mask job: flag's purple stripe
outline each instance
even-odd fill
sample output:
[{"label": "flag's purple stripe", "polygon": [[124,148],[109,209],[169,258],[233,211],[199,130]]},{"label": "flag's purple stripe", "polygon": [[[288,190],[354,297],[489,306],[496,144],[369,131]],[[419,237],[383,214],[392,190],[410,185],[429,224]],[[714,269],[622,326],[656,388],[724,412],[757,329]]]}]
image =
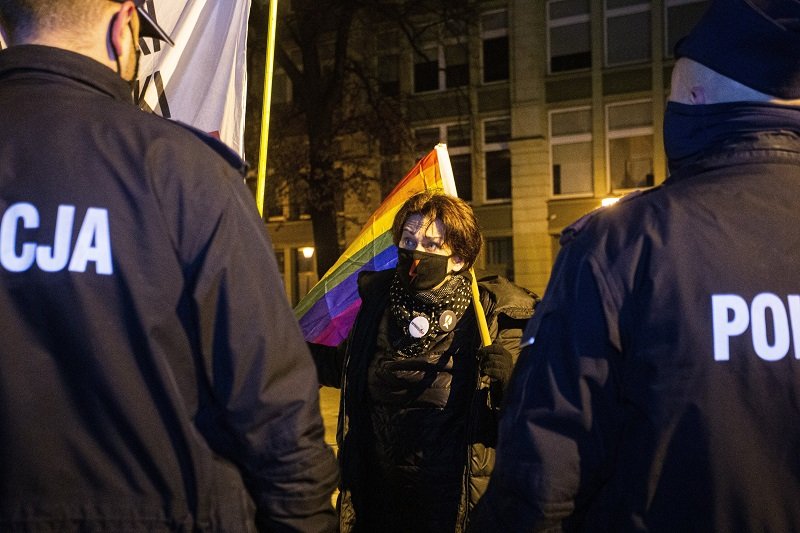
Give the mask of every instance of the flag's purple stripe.
[{"label": "flag's purple stripe", "polygon": [[360,297],[339,315],[333,318],[316,338],[309,341],[330,346],[338,346],[346,337],[349,333],[349,329],[355,320],[355,317],[361,305]]},{"label": "flag's purple stripe", "polygon": [[[394,248],[391,230],[387,230],[355,252],[334,271],[326,273],[320,282],[316,284],[294,309],[295,314],[298,318],[303,316],[328,292],[359,271],[364,269],[379,270],[393,266],[394,254]],[[382,254],[386,253],[387,249],[391,255],[383,259],[377,258]]]},{"label": "flag's purple stripe", "polygon": [[[360,304],[357,288],[358,273],[363,270],[374,271],[391,268],[397,263],[396,247],[391,246],[372,258],[365,264],[355,270],[347,277],[317,300],[299,320],[306,339],[312,342],[317,342],[317,339],[328,336],[325,332],[328,328],[334,327],[338,324],[344,324],[348,326],[353,322],[345,322],[339,318],[349,311],[358,310],[358,305],[353,309],[354,302]],[[348,331],[342,331],[341,338],[345,337]]]}]

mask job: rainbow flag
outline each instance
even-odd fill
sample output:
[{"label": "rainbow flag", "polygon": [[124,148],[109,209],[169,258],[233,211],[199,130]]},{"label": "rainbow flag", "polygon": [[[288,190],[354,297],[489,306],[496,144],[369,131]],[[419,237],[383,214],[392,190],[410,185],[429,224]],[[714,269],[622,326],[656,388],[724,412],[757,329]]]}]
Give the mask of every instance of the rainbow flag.
[{"label": "rainbow flag", "polygon": [[398,259],[391,233],[391,227],[396,213],[409,197],[424,190],[439,189],[448,194],[457,195],[446,145],[440,144],[419,161],[387,197],[369,219],[359,234],[338,260],[299,303],[294,310],[306,340],[313,343],[336,346],[348,335],[361,304],[357,289],[358,273],[364,270],[375,271],[394,268]]}]

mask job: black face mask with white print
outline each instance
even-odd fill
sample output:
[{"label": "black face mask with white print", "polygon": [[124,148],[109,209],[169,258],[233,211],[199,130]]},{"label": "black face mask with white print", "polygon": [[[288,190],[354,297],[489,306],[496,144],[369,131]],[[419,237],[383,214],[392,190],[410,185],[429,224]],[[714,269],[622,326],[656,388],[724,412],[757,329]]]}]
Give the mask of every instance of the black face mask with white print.
[{"label": "black face mask with white print", "polygon": [[409,250],[402,248],[398,248],[398,255],[397,272],[401,280],[407,289],[414,291],[430,290],[440,284],[448,276],[448,256],[415,250]]}]

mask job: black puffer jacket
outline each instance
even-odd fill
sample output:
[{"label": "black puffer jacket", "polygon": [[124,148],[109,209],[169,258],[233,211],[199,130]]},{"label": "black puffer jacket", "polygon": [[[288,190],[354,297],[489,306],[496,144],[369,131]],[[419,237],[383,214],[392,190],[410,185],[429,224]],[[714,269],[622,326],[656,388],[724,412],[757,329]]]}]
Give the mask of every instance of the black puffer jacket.
[{"label": "black puffer jacket", "polygon": [[[342,479],[339,506],[341,532],[360,531],[364,526],[359,522],[366,496],[381,487],[370,486],[364,450],[368,450],[373,440],[367,378],[370,364],[375,354],[381,318],[385,313],[389,299],[389,287],[395,270],[365,272],[359,278],[359,290],[363,303],[349,337],[338,349],[316,345],[312,347],[322,384],[342,389],[337,438]],[[464,531],[469,512],[484,492],[494,464],[494,447],[496,443],[498,399],[492,395],[487,379],[478,375],[477,364],[473,364],[474,389],[468,401],[469,411],[464,416],[467,426],[465,442],[454,442],[451,446],[463,446],[464,473],[455,531]],[[492,339],[500,342],[511,352],[514,359],[518,356],[522,329],[532,314],[537,299],[534,295],[501,277],[490,277],[479,282],[482,303]],[[459,321],[458,336],[452,346],[473,346],[467,352],[473,356],[481,345],[474,312],[471,307]]]}]

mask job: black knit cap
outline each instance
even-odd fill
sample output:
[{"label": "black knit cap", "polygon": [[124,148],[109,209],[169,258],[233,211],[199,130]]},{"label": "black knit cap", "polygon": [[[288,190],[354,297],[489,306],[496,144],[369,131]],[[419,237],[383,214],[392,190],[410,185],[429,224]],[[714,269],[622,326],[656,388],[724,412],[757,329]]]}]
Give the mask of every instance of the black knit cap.
[{"label": "black knit cap", "polygon": [[[143,7],[145,0],[132,0],[136,6],[140,22],[140,37],[148,37],[166,42],[173,46],[175,44],[166,31],[159,26],[156,21]],[[113,0],[116,2],[121,3],[126,0]]]},{"label": "black knit cap", "polygon": [[772,96],[787,99],[800,99],[800,0],[712,0],[710,7],[690,34],[676,44],[675,55],[692,59],[721,74],[751,88]]}]

